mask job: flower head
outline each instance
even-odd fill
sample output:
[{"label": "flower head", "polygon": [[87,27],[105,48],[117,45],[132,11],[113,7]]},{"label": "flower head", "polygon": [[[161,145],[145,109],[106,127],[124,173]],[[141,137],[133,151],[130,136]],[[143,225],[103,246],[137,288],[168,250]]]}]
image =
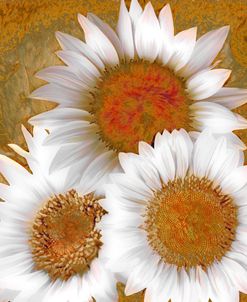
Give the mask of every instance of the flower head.
[{"label": "flower head", "polygon": [[243,143],[232,134],[233,130],[246,128],[247,124],[245,119],[230,110],[245,103],[247,98],[247,91],[243,89],[223,87],[231,72],[226,69],[215,69],[214,60],[224,44],[229,30],[228,26],[213,30],[196,39],[196,28],[187,29],[175,35],[172,14],[169,4],[162,9],[157,17],[150,2],[142,9],[137,0],[132,0],[129,11],[122,0],[116,31],[92,13],[86,17],[79,14],[78,19],[85,35],[85,42],[58,31],[56,35],[62,49],[56,53],[66,65],[49,67],[39,72],[36,76],[51,83],[36,90],[31,94],[32,98],[49,100],[60,104],[57,108],[34,117],[30,120],[31,124],[45,126],[52,134],[46,139],[47,144],[62,143],[62,147],[55,158],[51,169],[61,168],[69,165],[76,160],[78,175],[93,160],[101,154],[101,162],[107,173],[118,168],[117,156],[119,152],[137,152],[138,141],[144,141],[151,144],[157,132],[183,128],[195,136],[205,128],[210,128],[213,133],[225,135],[243,148]]},{"label": "flower head", "polygon": [[92,297],[100,301],[113,301],[116,297],[115,280],[111,272],[107,270],[101,255],[101,249],[104,244],[100,229],[97,225],[106,212],[100,205],[100,174],[90,175],[85,171],[80,182],[76,182],[69,176],[73,173],[66,168],[49,175],[49,167],[58,147],[53,147],[42,146],[48,135],[46,131],[38,127],[34,127],[34,133],[33,137],[24,127],[23,132],[30,152],[27,152],[16,145],[10,145],[16,152],[25,158],[32,173],[29,172],[16,162],[5,156],[0,155],[0,171],[9,183],[8,185],[0,184],[0,197],[6,201],[1,205],[0,250],[0,287],[6,289],[1,295],[15,294],[17,301],[83,301],[92,301]]},{"label": "flower head", "polygon": [[246,265],[247,261],[245,254],[247,244],[246,237],[246,179],[247,167],[243,165],[243,154],[237,147],[233,147],[224,137],[218,138],[206,131],[202,132],[193,144],[187,132],[183,130],[170,133],[165,131],[156,135],[153,147],[144,142],[139,142],[139,154],[120,154],[120,163],[125,173],[111,174],[112,183],[106,186],[106,198],[101,201],[101,205],[110,213],[102,219],[101,224],[104,229],[103,238],[108,238],[103,254],[110,256],[109,263],[112,269],[126,278],[127,282],[125,292],[129,295],[145,289],[145,298],[149,301],[209,301],[238,301],[239,291],[247,293],[246,281],[247,277]]}]

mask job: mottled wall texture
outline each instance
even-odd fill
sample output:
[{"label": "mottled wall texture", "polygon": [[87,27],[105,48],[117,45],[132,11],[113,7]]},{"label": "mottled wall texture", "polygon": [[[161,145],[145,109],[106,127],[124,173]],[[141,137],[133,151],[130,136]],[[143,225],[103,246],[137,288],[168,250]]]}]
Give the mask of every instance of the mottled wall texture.
[{"label": "mottled wall texture", "polygon": [[[51,65],[62,64],[54,53],[60,48],[53,33],[58,30],[83,38],[83,34],[77,21],[77,13],[85,14],[89,12],[93,12],[115,27],[117,20],[119,5],[119,0],[40,0],[36,1],[30,0],[0,0],[0,125],[0,152],[20,161],[23,160],[15,156],[7,145],[9,143],[17,143],[24,147],[24,142],[20,128],[22,123],[29,128],[27,121],[30,117],[54,106],[47,102],[31,100],[27,97],[34,89],[45,83],[37,79],[33,76],[37,71]],[[231,27],[230,34],[224,47],[218,58],[221,62],[219,66],[230,69],[233,71],[227,86],[247,87],[247,0],[169,0],[174,15],[176,32],[194,26],[198,26],[198,37],[207,31],[229,24]],[[123,286],[119,284],[119,302],[143,302],[143,293],[129,297],[124,297]],[[166,4],[168,0],[151,0],[157,12]],[[247,130],[236,132],[246,144],[247,142]],[[247,105],[236,110],[247,118]],[[247,296],[241,295],[241,302],[247,301]],[[142,0],[140,4],[144,5],[146,1]]]}]

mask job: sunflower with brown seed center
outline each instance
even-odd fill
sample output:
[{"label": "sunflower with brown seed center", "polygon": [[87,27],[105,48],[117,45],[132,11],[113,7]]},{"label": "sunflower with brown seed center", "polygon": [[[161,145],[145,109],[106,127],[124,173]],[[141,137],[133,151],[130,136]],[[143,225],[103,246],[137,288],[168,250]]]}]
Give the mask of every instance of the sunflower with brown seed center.
[{"label": "sunflower with brown seed center", "polygon": [[[49,171],[51,162],[59,147],[48,147],[43,145],[48,134],[43,128],[35,127],[33,136],[23,127],[23,132],[29,149],[29,153],[14,144],[10,145],[19,155],[24,156],[27,161],[32,174],[7,156],[0,155],[0,171],[7,180],[9,185],[0,184],[0,197],[6,201],[1,206],[1,218],[0,239],[6,243],[0,247],[0,269],[1,273],[0,280],[1,288],[12,289],[18,301],[57,301],[61,302],[74,301],[81,301],[88,302],[94,299],[98,301],[113,301],[117,299],[116,282],[112,273],[106,269],[105,261],[101,256],[101,250],[104,244],[98,223],[107,212],[99,205],[103,194],[101,178],[103,170],[93,176],[89,174],[87,169],[76,181],[72,169],[64,169],[52,174]],[[99,167],[98,163],[90,163]]]},{"label": "sunflower with brown seed center", "polygon": [[166,129],[170,131],[183,128],[195,137],[206,128],[210,128],[213,133],[226,136],[232,143],[244,149],[244,145],[231,131],[238,129],[246,129],[247,123],[245,119],[230,110],[245,103],[247,99],[247,89],[223,87],[232,71],[216,67],[215,58],[223,46],[229,30],[228,26],[208,32],[197,40],[196,36],[197,28],[191,28],[175,34],[171,9],[169,4],[162,8],[157,17],[150,1],[143,10],[137,0],[131,0],[129,11],[122,0],[116,31],[96,16],[90,13],[86,17],[79,14],[78,19],[85,35],[85,42],[64,33],[57,32],[56,36],[62,49],[56,54],[67,65],[49,67],[37,73],[37,77],[50,83],[37,89],[31,94],[32,98],[57,102],[59,107],[31,118],[30,123],[34,125],[41,125],[48,129],[51,134],[45,143],[52,145],[58,143],[62,145],[50,169],[54,170],[68,166],[76,160],[78,164],[76,170],[79,175],[91,161],[101,156],[101,161],[107,171],[106,176],[115,169],[119,169],[118,154],[122,152],[137,152],[139,140],[152,144],[156,133]]},{"label": "sunflower with brown seed center", "polygon": [[[217,138],[208,131],[201,133],[196,141],[192,142],[187,132],[183,129],[179,131],[174,130],[171,134],[165,130],[162,135],[158,133],[155,138],[153,147],[144,142],[139,142],[139,154],[129,153],[120,153],[120,162],[124,172],[111,174],[112,184],[107,185],[106,196],[102,205],[108,213],[102,218],[103,238],[109,239],[103,250],[103,254],[108,257],[111,269],[126,280],[125,295],[131,295],[145,289],[145,299],[157,302],[178,301],[184,302],[191,301],[237,301],[240,292],[247,293],[246,281],[247,277],[245,249],[247,245],[245,232],[246,210],[246,179],[247,167],[243,165],[243,152],[229,143],[224,137]],[[115,249],[110,248],[114,244]]]}]

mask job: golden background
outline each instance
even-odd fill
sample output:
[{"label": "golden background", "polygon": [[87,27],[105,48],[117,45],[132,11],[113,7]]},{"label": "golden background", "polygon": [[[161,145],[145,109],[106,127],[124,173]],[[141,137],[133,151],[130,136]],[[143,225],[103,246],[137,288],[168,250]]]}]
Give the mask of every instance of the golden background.
[{"label": "golden background", "polygon": [[[55,106],[47,102],[31,100],[27,97],[34,89],[45,83],[35,78],[34,74],[41,69],[48,66],[61,63],[54,54],[59,47],[54,35],[55,31],[60,30],[83,39],[83,34],[77,21],[77,13],[85,14],[89,12],[93,12],[115,27],[117,21],[119,5],[119,0],[40,0],[36,1],[30,0],[0,0],[0,104],[1,108],[0,115],[0,152],[18,160],[24,163],[20,157],[16,157],[7,145],[9,143],[17,143],[25,148],[25,144],[20,129],[21,123],[30,128],[26,122],[30,117]],[[198,26],[198,37],[207,31],[229,24],[231,27],[229,36],[223,49],[218,57],[221,61],[220,67],[232,69],[232,76],[226,85],[247,88],[247,0],[169,0],[173,12],[176,32],[194,26]],[[123,293],[123,286],[118,285],[119,302],[143,302],[143,292],[126,298]],[[168,0],[151,0],[157,12],[166,4]],[[247,142],[247,130],[236,132],[246,144]],[[247,118],[247,105],[241,107],[236,111]],[[247,295],[241,295],[241,302],[247,302]],[[144,5],[146,1],[141,0],[140,4]],[[130,1],[127,1],[128,6]]]}]

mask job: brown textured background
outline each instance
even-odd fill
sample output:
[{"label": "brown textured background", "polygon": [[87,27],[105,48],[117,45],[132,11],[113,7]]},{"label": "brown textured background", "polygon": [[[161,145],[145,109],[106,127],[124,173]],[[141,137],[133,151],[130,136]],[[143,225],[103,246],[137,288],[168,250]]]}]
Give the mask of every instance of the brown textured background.
[{"label": "brown textured background", "polygon": [[[21,158],[17,158],[7,145],[9,143],[17,143],[25,148],[25,144],[20,129],[21,124],[27,126],[27,120],[32,116],[55,106],[47,102],[30,100],[28,96],[34,89],[45,83],[37,79],[33,76],[37,71],[48,66],[61,63],[53,53],[60,48],[54,37],[54,32],[58,30],[83,38],[83,34],[77,21],[77,13],[85,14],[90,11],[96,14],[114,27],[117,21],[119,5],[119,0],[40,0],[36,1],[28,0],[0,0],[0,125],[0,152],[23,162]],[[232,74],[227,86],[247,87],[247,0],[170,0],[170,4],[174,15],[176,32],[194,26],[198,26],[198,37],[210,30],[230,23],[231,28],[229,37],[218,59],[222,60],[220,67],[232,69]],[[143,302],[143,292],[126,298],[123,293],[123,286],[119,285],[119,302]],[[151,0],[157,12],[166,4],[168,0]],[[247,130],[236,132],[246,144],[247,142]],[[247,105],[241,107],[236,111],[247,118]],[[247,302],[247,295],[241,295],[241,302]],[[146,1],[141,0],[140,4],[144,5]],[[127,1],[128,6],[130,1]]]}]

